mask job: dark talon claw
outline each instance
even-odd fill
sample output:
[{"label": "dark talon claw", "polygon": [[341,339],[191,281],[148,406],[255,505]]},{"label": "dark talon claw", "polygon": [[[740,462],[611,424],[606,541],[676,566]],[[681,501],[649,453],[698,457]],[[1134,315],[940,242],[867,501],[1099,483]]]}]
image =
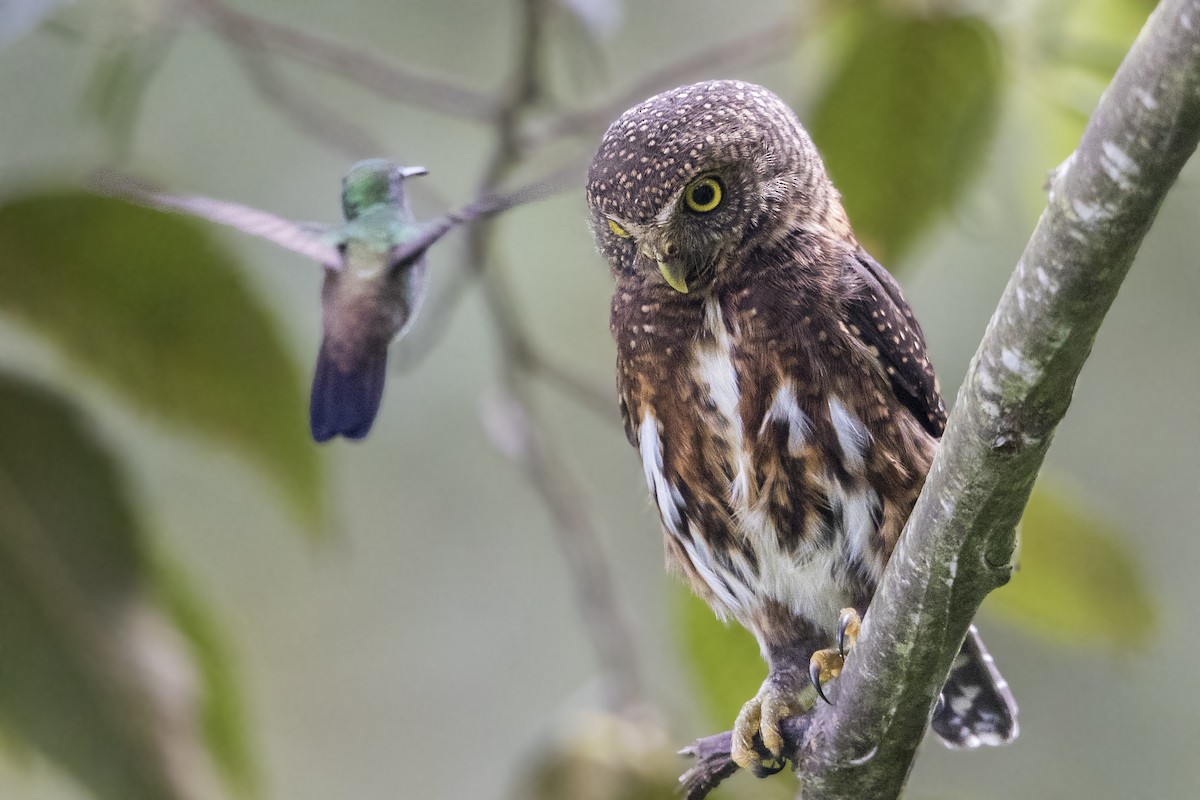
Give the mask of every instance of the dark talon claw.
[{"label": "dark talon claw", "polygon": [[845,637],[846,631],[852,621],[852,617],[848,614],[844,614],[839,618],[838,641],[839,655],[846,656],[845,641]]},{"label": "dark talon claw", "polygon": [[832,705],[831,701],[827,698],[822,688],[820,677],[820,667],[818,663],[814,661],[810,663],[809,673],[811,681],[819,698],[828,704]]},{"label": "dark talon claw", "polygon": [[786,765],[786,761],[780,757],[774,757],[774,758],[752,765],[750,771],[757,778],[766,778],[774,775],[783,770]]}]

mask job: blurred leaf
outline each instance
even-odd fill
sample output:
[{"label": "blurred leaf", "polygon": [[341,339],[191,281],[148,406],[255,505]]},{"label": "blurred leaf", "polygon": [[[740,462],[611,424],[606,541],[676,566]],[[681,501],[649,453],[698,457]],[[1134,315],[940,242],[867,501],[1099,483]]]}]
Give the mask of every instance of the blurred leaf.
[{"label": "blurred leaf", "polygon": [[0,272],[0,310],[8,311],[56,343],[73,360],[137,406],[169,422],[223,440],[267,469],[286,490],[295,508],[311,526],[319,525],[322,500],[317,449],[308,440],[303,388],[271,318],[241,280],[234,259],[211,239],[205,227],[194,221],[79,192],[65,191],[27,196],[0,205],[0,252],[6,254]]},{"label": "blurred leaf", "polygon": [[1061,65],[1070,66],[1089,72],[1105,84],[1110,80],[1157,3],[1153,0],[1076,0],[1067,3],[1047,4],[1035,11],[1041,22],[1032,26],[1033,35],[1037,37],[1040,58]]},{"label": "blurred leaf", "polygon": [[211,617],[205,603],[194,593],[181,569],[159,563],[155,574],[159,598],[171,620],[186,639],[192,659],[199,674],[202,693],[198,700],[197,712],[203,738],[213,761],[230,787],[246,798],[261,796],[261,781],[248,739],[242,696],[234,673],[233,662],[218,625]]},{"label": "blurred leaf", "polygon": [[1023,149],[1030,154],[1024,157],[1034,164],[1034,175],[1019,171],[1032,213],[1041,213],[1045,199],[1042,176],[1065,159],[1077,146],[1086,124],[1100,97],[1156,3],[1151,0],[1076,0],[1075,2],[1042,4],[1034,7],[1034,18],[1028,28],[1033,39],[1021,78],[1015,82],[1015,111],[1030,139]]},{"label": "blurred leaf", "polygon": [[993,136],[1001,89],[1000,49],[995,31],[981,19],[968,16],[947,17],[901,16],[877,10],[864,16],[839,66],[813,111],[811,130],[861,241],[884,264],[894,265],[917,237],[957,201],[974,176]]},{"label": "blurred leaf", "polygon": [[724,623],[718,619],[708,605],[681,586],[676,607],[677,628],[682,636],[680,644],[684,659],[690,668],[699,699],[710,722],[720,730],[730,728],[742,705],[756,694],[767,672],[754,637],[736,622]]},{"label": "blurred leaf", "polygon": [[0,50],[16,41],[36,28],[43,20],[64,3],[64,0],[3,0],[0,4]]},{"label": "blurred leaf", "polygon": [[1018,568],[1008,586],[990,595],[984,606],[989,612],[1053,640],[1075,644],[1108,644],[1123,649],[1146,644],[1155,628],[1156,609],[1148,589],[1140,575],[1135,558],[1123,544],[1122,538],[1109,524],[1089,514],[1058,491],[1039,484],[1034,491],[1022,521]]},{"label": "blurred leaf", "polygon": [[181,638],[147,597],[146,586],[153,580],[136,521],[112,459],[59,398],[0,374],[0,484],[0,653],[0,723],[7,735],[54,760],[103,800],[169,800],[196,797],[211,779],[200,768],[205,764],[196,717],[197,678]]}]

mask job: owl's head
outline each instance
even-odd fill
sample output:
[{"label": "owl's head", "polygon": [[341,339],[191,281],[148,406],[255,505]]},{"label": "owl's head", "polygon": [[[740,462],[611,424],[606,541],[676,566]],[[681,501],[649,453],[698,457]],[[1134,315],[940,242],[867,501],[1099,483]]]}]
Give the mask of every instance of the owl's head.
[{"label": "owl's head", "polygon": [[844,213],[814,145],[793,112],[779,97],[761,86],[737,81],[708,81],[661,93],[628,110],[608,128],[589,170],[587,192],[596,242],[616,273],[659,274],[679,293],[705,286],[746,246],[770,245],[795,229],[825,230],[832,235],[849,235]]}]

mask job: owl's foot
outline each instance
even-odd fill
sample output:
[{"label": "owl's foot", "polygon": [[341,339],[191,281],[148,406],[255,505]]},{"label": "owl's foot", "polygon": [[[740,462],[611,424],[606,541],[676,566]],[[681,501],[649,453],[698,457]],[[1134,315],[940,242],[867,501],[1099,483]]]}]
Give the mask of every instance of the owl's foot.
[{"label": "owl's foot", "polygon": [[[734,731],[726,731],[721,733],[699,739],[679,753],[695,760],[690,767],[679,779],[684,800],[704,800],[723,781],[736,773],[739,767],[732,758]],[[782,722],[786,751],[781,758],[776,759],[781,763],[785,759],[795,762],[811,721],[811,715],[787,717]],[[756,738],[754,743],[758,754],[766,761],[771,758],[761,743],[761,738]],[[805,689],[810,698],[815,700],[811,689]],[[765,777],[768,773],[763,772],[759,777]]]},{"label": "owl's foot", "polygon": [[803,682],[797,673],[771,673],[754,698],[744,704],[736,719],[733,731],[730,756],[738,766],[750,771],[758,777],[766,777],[782,770],[786,761],[783,754],[785,744],[781,726],[785,719],[803,714],[815,705],[815,694]]},{"label": "owl's foot", "polygon": [[838,647],[816,651],[810,659],[809,672],[812,684],[818,696],[827,703],[830,703],[823,690],[823,684],[832,678],[838,677],[842,671],[845,657],[853,647],[861,627],[861,621],[856,609],[846,608],[841,611],[839,620]]}]

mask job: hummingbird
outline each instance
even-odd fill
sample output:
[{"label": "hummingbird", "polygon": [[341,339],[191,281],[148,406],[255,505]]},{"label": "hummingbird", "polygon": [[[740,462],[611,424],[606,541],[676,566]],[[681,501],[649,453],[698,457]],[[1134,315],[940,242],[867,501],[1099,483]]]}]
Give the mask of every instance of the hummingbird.
[{"label": "hummingbird", "polygon": [[103,171],[91,181],[98,192],[157,209],[188,214],[232,227],[311,258],[323,265],[322,309],[323,337],[316,363],[310,398],[310,429],[314,440],[321,444],[339,436],[358,441],[368,434],[378,413],[385,382],[388,346],[410,329],[427,293],[427,249],[454,227],[480,215],[497,212],[523,201],[519,194],[488,197],[430,221],[417,221],[410,207],[405,188],[406,179],[427,174],[425,167],[402,166],[380,158],[356,162],[342,180],[342,209],[346,222],[336,225],[294,221],[242,204],[199,196],[168,194],[135,179]]}]

